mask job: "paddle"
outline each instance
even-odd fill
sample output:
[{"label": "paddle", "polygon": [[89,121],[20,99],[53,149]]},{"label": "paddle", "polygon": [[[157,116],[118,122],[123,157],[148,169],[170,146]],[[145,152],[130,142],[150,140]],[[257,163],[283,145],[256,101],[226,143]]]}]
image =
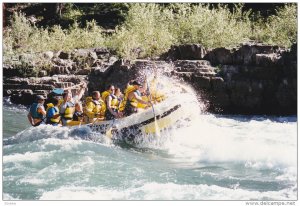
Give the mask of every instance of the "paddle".
[{"label": "paddle", "polygon": [[114,125],[116,118],[114,118],[110,128],[106,131],[105,135],[109,138],[111,139],[112,137],[112,129]]},{"label": "paddle", "polygon": [[[116,118],[114,118],[110,128],[108,128],[105,134],[105,135],[111,139],[112,137],[112,129],[113,129]],[[119,108],[119,107],[121,103],[121,101],[120,101],[117,108]]]},{"label": "paddle", "polygon": [[150,92],[150,89],[148,80],[146,78],[147,88],[147,92],[148,92],[151,105],[153,114],[154,116],[155,132],[158,137],[160,137],[160,131],[157,123],[155,109],[154,111],[154,106],[152,102],[152,96]]}]

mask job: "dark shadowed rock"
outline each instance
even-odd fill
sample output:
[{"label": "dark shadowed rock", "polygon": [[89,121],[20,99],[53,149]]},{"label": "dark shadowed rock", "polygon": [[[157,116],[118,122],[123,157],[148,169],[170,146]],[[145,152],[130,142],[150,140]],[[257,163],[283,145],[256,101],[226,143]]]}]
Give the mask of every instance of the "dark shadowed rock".
[{"label": "dark shadowed rock", "polygon": [[187,45],[172,46],[169,51],[161,56],[162,59],[171,60],[196,60],[203,59],[207,52],[205,48],[202,45],[198,44],[185,44]]},{"label": "dark shadowed rock", "polygon": [[71,54],[67,52],[61,51],[58,56],[60,59],[70,59],[71,55]]},{"label": "dark shadowed rock", "polygon": [[232,50],[225,48],[216,48],[207,53],[207,56],[206,54],[205,59],[209,60],[213,65],[224,64],[232,64],[233,60]]}]

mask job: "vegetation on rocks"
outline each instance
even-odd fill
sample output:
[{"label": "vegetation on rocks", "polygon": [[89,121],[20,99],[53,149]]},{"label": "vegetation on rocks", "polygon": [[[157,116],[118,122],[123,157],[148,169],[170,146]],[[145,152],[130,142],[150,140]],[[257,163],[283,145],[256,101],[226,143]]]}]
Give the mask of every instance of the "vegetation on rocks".
[{"label": "vegetation on rocks", "polygon": [[232,47],[249,40],[289,47],[297,41],[297,5],[292,3],[288,3],[276,10],[275,14],[267,17],[262,17],[257,13],[250,10],[245,11],[242,4],[235,4],[234,8],[228,8],[225,3],[212,7],[208,4],[200,4],[176,3],[168,4],[146,3],[133,3],[125,5],[126,13],[122,14],[124,18],[116,28],[112,34],[107,33],[95,20],[86,21],[84,25],[75,21],[83,11],[76,8],[69,7],[68,13],[65,14],[65,18],[69,16],[75,19],[71,26],[63,28],[59,25],[44,27],[39,27],[27,17],[25,13],[14,11],[9,25],[5,27],[3,34],[4,54],[4,64],[14,65],[18,65],[22,68],[34,65],[37,71],[42,68],[50,66],[49,61],[39,54],[34,58],[20,58],[24,54],[34,54],[49,51],[70,51],[77,48],[86,48],[105,47],[115,51],[120,57],[129,59],[155,57],[160,55],[168,50],[172,45],[187,44],[201,44],[207,48],[226,47]]}]

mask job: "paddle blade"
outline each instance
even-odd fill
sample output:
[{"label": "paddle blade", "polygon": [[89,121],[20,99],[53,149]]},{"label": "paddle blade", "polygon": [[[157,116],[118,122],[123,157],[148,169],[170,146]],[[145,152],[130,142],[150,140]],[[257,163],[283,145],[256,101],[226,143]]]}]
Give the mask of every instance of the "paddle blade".
[{"label": "paddle blade", "polygon": [[60,95],[64,93],[64,89],[60,88],[56,88],[51,91],[54,93]]},{"label": "paddle blade", "polygon": [[106,132],[105,134],[106,136],[107,137],[111,139],[112,137],[112,127],[110,127]]}]

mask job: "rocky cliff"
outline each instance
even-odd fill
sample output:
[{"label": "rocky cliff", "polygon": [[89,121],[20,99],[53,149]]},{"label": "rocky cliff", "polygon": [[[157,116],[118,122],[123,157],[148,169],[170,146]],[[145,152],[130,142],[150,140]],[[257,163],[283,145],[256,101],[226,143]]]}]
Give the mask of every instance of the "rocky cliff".
[{"label": "rocky cliff", "polygon": [[199,45],[184,45],[174,46],[158,60],[136,60],[132,61],[119,59],[109,51],[103,48],[75,50],[71,52],[47,52],[42,54],[50,60],[50,69],[39,71],[39,78],[18,78],[18,69],[8,65],[4,65],[4,96],[11,96],[12,102],[24,104],[31,103],[34,95],[39,94],[41,90],[46,95],[55,87],[65,88],[79,83],[85,79],[89,82],[89,91],[96,90],[103,90],[109,84],[114,84],[123,89],[129,80],[140,77],[146,67],[157,67],[159,73],[172,77],[178,78],[194,87],[202,101],[207,102],[209,112],[228,114],[262,114],[285,115],[297,113],[297,45],[293,45],[290,51],[277,46],[248,43],[232,49],[224,48],[207,49]]}]

